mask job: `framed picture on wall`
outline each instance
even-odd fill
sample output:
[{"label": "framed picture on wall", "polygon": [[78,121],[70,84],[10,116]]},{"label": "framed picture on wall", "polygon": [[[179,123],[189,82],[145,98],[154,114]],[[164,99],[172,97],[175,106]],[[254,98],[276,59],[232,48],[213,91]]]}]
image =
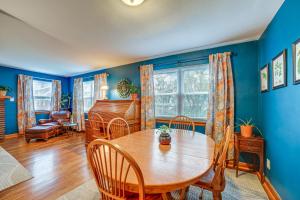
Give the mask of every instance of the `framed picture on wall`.
[{"label": "framed picture on wall", "polygon": [[293,43],[293,67],[294,84],[299,84],[300,82],[300,39],[297,40],[297,41]]},{"label": "framed picture on wall", "polygon": [[260,74],[260,78],[261,88],[261,92],[267,92],[269,89],[269,66],[267,63],[262,69],[261,67]]},{"label": "framed picture on wall", "polygon": [[279,88],[284,87],[287,85],[287,81],[286,66],[286,49],[279,54],[272,60],[272,88],[275,89]]}]

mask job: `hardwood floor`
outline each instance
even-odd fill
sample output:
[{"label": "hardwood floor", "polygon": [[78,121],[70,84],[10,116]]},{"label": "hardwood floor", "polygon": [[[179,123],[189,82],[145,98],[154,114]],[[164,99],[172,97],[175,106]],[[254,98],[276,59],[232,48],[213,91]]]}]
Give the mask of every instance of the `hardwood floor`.
[{"label": "hardwood floor", "polygon": [[10,139],[0,143],[0,145],[20,162],[31,173],[34,178],[0,192],[0,199],[11,200],[28,199],[41,200],[55,199],[63,194],[84,183],[92,178],[92,174],[89,170],[86,155],[84,136],[82,133],[81,135],[65,136],[61,136],[49,139],[47,142],[41,141],[33,141],[28,145],[23,138],[18,138]]}]

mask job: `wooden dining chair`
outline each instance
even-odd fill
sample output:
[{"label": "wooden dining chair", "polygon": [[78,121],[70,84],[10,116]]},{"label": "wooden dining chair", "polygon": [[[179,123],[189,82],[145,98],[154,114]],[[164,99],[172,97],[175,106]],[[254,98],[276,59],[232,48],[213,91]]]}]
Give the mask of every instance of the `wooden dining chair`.
[{"label": "wooden dining chair", "polygon": [[[119,146],[111,143],[107,140],[101,139],[97,139],[88,144],[87,155],[89,163],[91,168],[100,193],[102,200],[130,200],[128,199],[145,200],[147,199],[152,200],[161,199],[161,195],[146,195],[145,193],[144,180],[142,172],[140,168],[132,156],[130,155]],[[131,169],[134,174],[138,184],[137,193],[126,192],[126,186],[128,186],[128,176]]]},{"label": "wooden dining chair", "polygon": [[195,130],[195,126],[194,122],[191,118],[184,116],[177,116],[171,120],[169,124],[169,128],[179,129],[184,130],[189,130],[194,132]]},{"label": "wooden dining chair", "polygon": [[113,139],[114,139],[130,134],[130,131],[128,123],[122,118],[114,118],[108,123],[107,130],[107,134],[110,140]]},{"label": "wooden dining chair", "polygon": [[90,123],[91,129],[93,133],[92,133],[94,138],[101,139],[107,139],[109,138],[107,134],[106,128],[104,124],[104,121],[100,114],[94,112],[90,112],[88,115],[88,118]]},{"label": "wooden dining chair", "polygon": [[[220,200],[222,199],[221,192],[224,191],[226,181],[225,180],[225,176],[224,172],[226,167],[226,159],[228,151],[229,144],[232,133],[230,126],[228,126],[226,130],[225,136],[221,145],[219,151],[217,151],[212,168],[202,177],[201,177],[200,181],[195,184],[195,186],[197,186],[205,190],[210,190],[213,194],[213,199],[216,200]],[[203,195],[203,191],[202,194],[200,195]]]}]

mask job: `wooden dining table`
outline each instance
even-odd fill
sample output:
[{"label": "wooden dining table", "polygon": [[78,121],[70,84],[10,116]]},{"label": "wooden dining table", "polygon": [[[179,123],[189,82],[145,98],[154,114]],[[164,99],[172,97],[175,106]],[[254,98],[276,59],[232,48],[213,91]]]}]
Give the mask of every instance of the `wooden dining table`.
[{"label": "wooden dining table", "polygon": [[[166,194],[175,190],[180,190],[184,191],[187,187],[195,183],[212,167],[213,161],[215,143],[211,138],[201,133],[176,129],[172,129],[170,134],[172,138],[171,145],[159,145],[159,134],[157,129],[149,129],[149,130],[139,131],[117,139],[112,140],[111,142],[118,145],[132,156],[139,166],[143,174],[145,187],[145,192],[149,194]],[[134,173],[132,170],[128,175],[127,183],[130,185],[129,190],[133,190],[130,192],[137,192],[138,184]]]}]

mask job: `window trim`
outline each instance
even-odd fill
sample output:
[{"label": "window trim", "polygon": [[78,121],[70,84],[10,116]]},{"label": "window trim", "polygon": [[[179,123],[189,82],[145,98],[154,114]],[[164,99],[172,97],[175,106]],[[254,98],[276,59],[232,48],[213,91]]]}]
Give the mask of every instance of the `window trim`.
[{"label": "window trim", "polygon": [[[208,67],[209,64],[207,63],[205,64],[195,64],[187,66],[171,68],[162,69],[154,70],[154,75],[161,74],[176,72],[177,74],[177,93],[163,94],[158,94],[161,95],[177,95],[178,97],[177,103],[178,101],[177,109],[179,116],[182,112],[183,107],[182,103],[183,97],[182,99],[183,92],[183,88],[181,83],[182,75],[181,77],[182,72],[191,70],[206,66]],[[155,116],[156,121],[158,122],[165,123],[175,117],[167,116]],[[208,118],[204,118],[198,117],[200,118],[190,118],[196,123],[202,126],[203,124],[204,126]],[[201,94],[207,94],[210,92],[208,91],[207,93],[205,92],[199,92],[200,95]],[[194,95],[199,94],[197,93],[192,93],[191,95],[196,94]],[[154,93],[154,97],[156,96]]]}]

